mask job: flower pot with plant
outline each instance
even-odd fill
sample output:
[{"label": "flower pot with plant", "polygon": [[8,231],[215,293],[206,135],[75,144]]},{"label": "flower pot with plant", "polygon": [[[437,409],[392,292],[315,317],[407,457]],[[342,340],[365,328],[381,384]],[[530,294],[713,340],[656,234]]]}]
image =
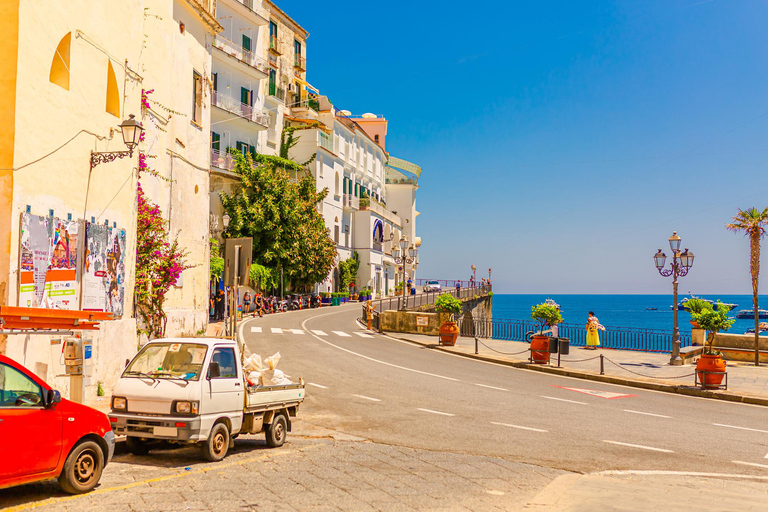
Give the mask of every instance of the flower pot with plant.
[{"label": "flower pot with plant", "polygon": [[563,318],[558,307],[547,302],[532,306],[531,318],[539,324],[539,332],[532,337],[530,350],[532,362],[538,364],[545,364],[549,362],[550,353],[549,352],[549,337],[542,334],[546,327],[552,327],[562,322]]},{"label": "flower pot with plant", "polygon": [[454,346],[459,335],[459,328],[454,318],[461,313],[462,305],[460,300],[447,293],[444,293],[437,297],[435,304],[435,310],[441,314],[442,323],[439,329],[440,344],[450,346]]},{"label": "flower pot with plant", "polygon": [[712,304],[708,301],[698,298],[690,298],[682,303],[683,307],[687,311],[691,314],[691,325],[695,328],[700,328],[700,327],[694,316],[700,314],[705,311],[714,309],[713,308]]},{"label": "flower pot with plant", "polygon": [[735,321],[727,316],[731,308],[718,301],[717,308],[704,309],[701,313],[691,315],[701,328],[707,331],[706,341],[702,356],[697,360],[696,369],[698,380],[704,389],[719,389],[726,372],[726,363],[719,350],[714,349],[714,341],[717,333],[721,331],[727,331]]}]

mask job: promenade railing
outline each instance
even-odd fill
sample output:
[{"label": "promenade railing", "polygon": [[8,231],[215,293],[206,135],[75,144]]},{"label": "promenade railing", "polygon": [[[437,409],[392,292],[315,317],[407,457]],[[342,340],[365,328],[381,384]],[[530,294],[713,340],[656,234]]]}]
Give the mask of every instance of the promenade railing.
[{"label": "promenade railing", "polygon": [[[653,352],[672,352],[672,331],[668,330],[626,327],[605,326],[606,331],[599,331],[600,347],[607,348]],[[462,319],[459,322],[461,336],[528,342],[529,334],[540,331],[540,325],[532,320],[490,319]],[[586,326],[581,324],[569,324],[565,323],[558,326],[558,337],[569,338],[571,346],[586,346]],[[680,332],[681,347],[690,346],[692,342],[690,333]]]},{"label": "promenade railing", "polygon": [[460,299],[467,299],[482,296],[492,291],[489,284],[484,286],[477,286],[473,288],[449,289],[438,292],[433,292],[421,293],[413,295],[397,296],[374,300],[372,302],[378,312],[389,310],[412,309],[434,304],[438,296],[445,292]]}]

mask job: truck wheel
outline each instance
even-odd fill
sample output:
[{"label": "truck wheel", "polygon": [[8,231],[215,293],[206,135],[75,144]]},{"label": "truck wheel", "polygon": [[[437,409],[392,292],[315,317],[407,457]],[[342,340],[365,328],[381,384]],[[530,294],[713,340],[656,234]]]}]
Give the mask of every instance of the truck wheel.
[{"label": "truck wheel", "polygon": [[222,460],[227,454],[230,443],[230,435],[226,424],[222,423],[217,423],[212,429],[208,438],[203,444],[203,453],[206,460],[213,462]]},{"label": "truck wheel", "polygon": [[147,455],[152,447],[148,441],[143,441],[139,438],[130,436],[126,436],[126,447],[129,453],[136,455]]},{"label": "truck wheel", "polygon": [[269,447],[279,447],[284,444],[287,432],[287,422],[285,416],[281,413],[275,414],[275,416],[270,426],[266,430],[266,442]]},{"label": "truck wheel", "polygon": [[104,455],[100,446],[95,441],[86,441],[75,446],[68,456],[65,462],[61,473],[58,478],[59,484],[64,491],[71,494],[80,494],[85,493],[93,489],[99,481],[105,464],[104,459]]}]

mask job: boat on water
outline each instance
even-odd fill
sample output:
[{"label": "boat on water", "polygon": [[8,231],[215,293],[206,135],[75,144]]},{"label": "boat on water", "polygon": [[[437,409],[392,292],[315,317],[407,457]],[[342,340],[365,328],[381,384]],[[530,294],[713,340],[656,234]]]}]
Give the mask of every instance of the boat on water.
[{"label": "boat on water", "polygon": [[[754,319],[755,317],[754,310],[750,309],[751,310],[741,310],[736,313],[736,318],[741,319]],[[768,319],[768,310],[758,309],[758,319]]]},{"label": "boat on water", "polygon": [[555,308],[560,309],[560,305],[550,298],[547,298],[544,303],[547,305],[557,307]]},{"label": "boat on water", "polygon": [[658,310],[658,308],[654,307],[646,307],[646,310],[653,311]]},{"label": "boat on water", "polygon": [[[759,329],[758,334],[761,334],[767,331],[768,331],[768,322],[761,322],[759,325]],[[745,334],[754,334],[755,331],[754,328],[750,328],[745,331]]]},{"label": "boat on water", "polygon": [[[685,308],[685,304],[688,300],[693,299],[697,299],[702,300],[711,304],[714,310],[718,310],[718,302],[708,299],[704,299],[700,297],[695,296],[689,291],[690,297],[684,299],[677,304],[677,309],[681,311],[687,310]],[[722,303],[723,306],[728,306],[730,310],[736,308],[739,304],[732,303]]]}]

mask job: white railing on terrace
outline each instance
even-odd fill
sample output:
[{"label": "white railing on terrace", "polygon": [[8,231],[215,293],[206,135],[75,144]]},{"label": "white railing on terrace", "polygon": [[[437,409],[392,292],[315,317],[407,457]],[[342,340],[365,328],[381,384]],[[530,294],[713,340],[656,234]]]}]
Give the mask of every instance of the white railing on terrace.
[{"label": "white railing on terrace", "polygon": [[220,50],[266,75],[268,75],[269,66],[267,61],[256,55],[251,51],[246,49],[240,45],[220,35],[215,35],[213,45]]},{"label": "white railing on terrace", "polygon": [[319,130],[318,131],[318,145],[323,148],[332,153],[334,153],[333,137]]},{"label": "white railing on terrace", "polygon": [[343,194],[343,208],[351,208],[356,210],[359,209],[359,198],[351,194]]},{"label": "white railing on terrace", "polygon": [[242,4],[262,18],[268,22],[269,18],[269,15],[265,9],[263,8],[258,0],[235,0]]},{"label": "white railing on terrace", "polygon": [[413,163],[406,160],[391,156],[389,156],[387,164],[391,167],[402,170],[419,177],[422,171],[421,167]]},{"label": "white railing on terrace", "polygon": [[211,149],[211,165],[217,168],[231,171],[234,167],[234,159],[232,155],[226,152],[222,152],[218,150]]},{"label": "white railing on terrace", "polygon": [[260,125],[265,127],[269,127],[270,121],[268,114],[253,107],[242,103],[231,97],[217,91],[213,91],[212,98],[212,105],[215,106]]}]

